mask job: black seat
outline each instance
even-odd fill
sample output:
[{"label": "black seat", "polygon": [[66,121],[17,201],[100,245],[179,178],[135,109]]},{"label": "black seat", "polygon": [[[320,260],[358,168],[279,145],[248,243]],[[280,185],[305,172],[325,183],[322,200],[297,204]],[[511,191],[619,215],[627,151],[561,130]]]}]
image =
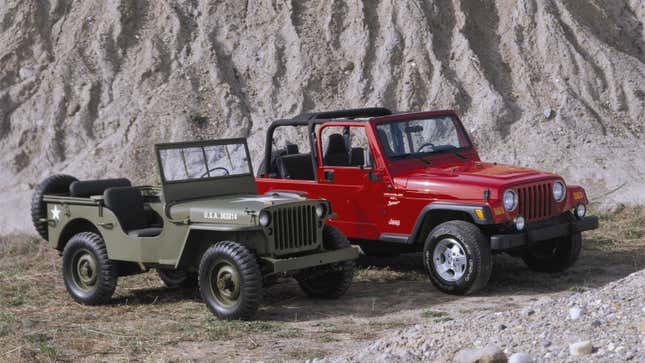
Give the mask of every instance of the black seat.
[{"label": "black seat", "polygon": [[351,149],[351,155],[350,166],[364,166],[365,162],[365,158],[364,149],[360,147],[355,147]]},{"label": "black seat", "polygon": [[307,180],[315,180],[315,175],[310,153],[305,154],[283,155],[276,160],[277,167],[280,178],[286,179]]},{"label": "black seat", "polygon": [[324,165],[335,166],[349,166],[349,153],[344,137],[340,134],[336,133],[330,135],[328,141],[326,152],[323,159]]},{"label": "black seat", "polygon": [[133,187],[112,187],[105,190],[103,194],[106,207],[112,211],[116,216],[122,228],[129,236],[138,237],[152,237],[160,234],[162,230],[160,227],[154,227],[148,226],[147,214],[144,207],[144,200],[140,190]]},{"label": "black seat", "polygon": [[286,144],[286,154],[292,155],[295,154],[299,154],[299,149],[298,145],[294,144]]},{"label": "black seat", "polygon": [[70,196],[87,198],[94,195],[102,195],[107,188],[114,187],[127,187],[131,186],[130,180],[123,178],[117,178],[113,179],[103,179],[95,180],[75,181],[69,185]]}]

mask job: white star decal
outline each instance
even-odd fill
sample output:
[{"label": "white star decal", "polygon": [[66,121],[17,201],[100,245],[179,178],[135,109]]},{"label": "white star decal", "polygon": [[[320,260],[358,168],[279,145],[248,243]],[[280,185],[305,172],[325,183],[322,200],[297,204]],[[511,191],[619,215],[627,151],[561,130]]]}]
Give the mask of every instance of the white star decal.
[{"label": "white star decal", "polygon": [[52,218],[55,220],[60,220],[60,214],[61,210],[57,208],[59,207],[57,206],[53,206],[55,207],[51,210]]}]

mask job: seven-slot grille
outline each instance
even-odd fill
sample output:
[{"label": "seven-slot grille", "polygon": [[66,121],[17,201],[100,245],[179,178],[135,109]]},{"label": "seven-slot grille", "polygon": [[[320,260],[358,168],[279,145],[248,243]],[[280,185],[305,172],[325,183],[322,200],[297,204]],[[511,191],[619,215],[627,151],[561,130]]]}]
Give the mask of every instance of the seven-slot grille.
[{"label": "seven-slot grille", "polygon": [[294,252],[318,245],[317,237],[318,235],[317,226],[317,220],[314,206],[310,205],[303,206],[281,207],[272,211],[275,247],[276,252]]},{"label": "seven-slot grille", "polygon": [[546,218],[552,216],[553,210],[552,184],[551,182],[545,183],[527,186],[522,186],[517,188],[519,206],[518,207],[519,213],[525,218],[527,222]]}]

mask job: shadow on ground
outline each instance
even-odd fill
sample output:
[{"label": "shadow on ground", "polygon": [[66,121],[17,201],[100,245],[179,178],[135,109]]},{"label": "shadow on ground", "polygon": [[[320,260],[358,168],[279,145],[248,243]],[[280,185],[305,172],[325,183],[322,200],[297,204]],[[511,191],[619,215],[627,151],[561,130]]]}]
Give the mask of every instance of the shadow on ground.
[{"label": "shadow on ground", "polygon": [[[362,256],[357,262],[357,278],[347,295],[337,300],[308,299],[293,279],[283,279],[277,284],[265,290],[263,302],[257,319],[270,321],[303,321],[345,316],[362,317],[375,317],[403,311],[428,308],[449,302],[463,304],[466,309],[477,303],[486,304],[491,308],[498,304],[504,304],[504,309],[511,308],[518,303],[513,297],[530,295],[529,300],[536,300],[539,295],[579,291],[600,286],[623,277],[644,267],[645,256],[642,249],[614,251],[604,251],[584,249],[576,266],[564,272],[553,274],[540,273],[529,270],[520,259],[504,255],[495,255],[493,273],[488,285],[481,293],[467,297],[448,295],[437,290],[426,277],[420,254],[406,254],[391,258],[377,258]],[[130,290],[129,294],[114,300],[116,304],[164,304],[186,301],[201,302],[197,289],[180,289],[150,288]]]}]

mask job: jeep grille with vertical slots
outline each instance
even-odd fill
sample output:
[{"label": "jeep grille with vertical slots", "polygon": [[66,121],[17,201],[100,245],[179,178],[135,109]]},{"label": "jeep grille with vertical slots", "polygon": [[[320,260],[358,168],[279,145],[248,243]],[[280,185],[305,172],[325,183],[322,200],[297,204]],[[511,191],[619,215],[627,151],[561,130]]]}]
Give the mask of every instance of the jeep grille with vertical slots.
[{"label": "jeep grille with vertical slots", "polygon": [[282,254],[289,253],[293,253],[314,248],[319,245],[317,219],[314,205],[305,205],[301,206],[282,207],[272,211],[275,247],[275,251]]},{"label": "jeep grille with vertical slots", "polygon": [[553,203],[554,203],[552,195],[552,182],[518,187],[517,190],[519,201],[519,213],[525,218],[527,222],[535,221],[550,217],[552,216],[555,209]]}]

